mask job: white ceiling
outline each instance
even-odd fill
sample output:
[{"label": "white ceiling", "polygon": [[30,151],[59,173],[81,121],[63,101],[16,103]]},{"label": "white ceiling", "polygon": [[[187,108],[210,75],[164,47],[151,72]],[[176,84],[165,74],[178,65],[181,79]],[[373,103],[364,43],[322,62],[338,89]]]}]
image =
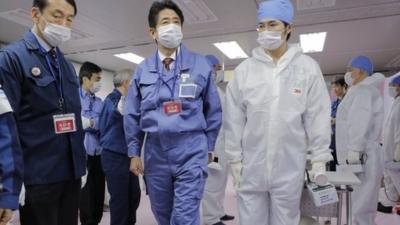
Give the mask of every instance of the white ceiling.
[{"label": "white ceiling", "polygon": [[[328,33],[324,53],[309,54],[320,63],[324,74],[334,74],[343,72],[349,59],[354,55],[363,54],[370,56],[373,60],[377,70],[393,70],[400,69],[400,58],[394,59],[400,56],[400,0],[336,0],[335,6],[309,10],[296,11],[295,29],[290,42],[298,42],[298,35],[302,33],[326,31]],[[70,41],[62,48],[70,59],[77,62],[92,61],[111,71],[126,68],[131,68],[136,65],[114,57],[113,54],[126,52],[130,51],[145,57],[150,55],[155,49],[155,45],[147,34],[147,15],[149,7],[153,1],[149,0],[77,0],[78,8],[78,15],[74,24],[75,35],[80,37]],[[206,54],[214,54],[221,57],[228,68],[234,68],[241,60],[227,60],[212,44],[216,42],[236,40],[242,47],[246,53],[251,54],[252,48],[256,47],[256,0],[203,0],[217,18],[214,22],[199,24],[185,24],[183,29],[184,35],[184,43],[193,50]],[[31,25],[29,20],[16,22],[8,15],[1,17],[6,12],[19,9],[23,12],[29,12],[33,0],[0,0],[0,41],[8,43],[18,39]],[[292,0],[295,4],[299,1],[306,5],[310,2],[324,2],[330,0]],[[182,0],[187,1],[200,1],[198,0]],[[391,68],[387,67],[391,63]]]}]

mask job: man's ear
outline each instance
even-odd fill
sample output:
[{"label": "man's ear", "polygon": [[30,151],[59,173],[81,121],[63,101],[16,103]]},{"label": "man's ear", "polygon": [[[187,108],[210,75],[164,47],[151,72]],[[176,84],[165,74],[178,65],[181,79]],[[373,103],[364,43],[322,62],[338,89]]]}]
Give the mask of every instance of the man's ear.
[{"label": "man's ear", "polygon": [[37,24],[39,23],[39,19],[41,14],[40,9],[36,7],[32,7],[31,11],[31,15],[32,21],[35,23],[33,24]]},{"label": "man's ear", "polygon": [[148,32],[150,37],[154,40],[156,39],[156,34],[157,36],[156,32],[157,34],[156,28],[149,28]]}]

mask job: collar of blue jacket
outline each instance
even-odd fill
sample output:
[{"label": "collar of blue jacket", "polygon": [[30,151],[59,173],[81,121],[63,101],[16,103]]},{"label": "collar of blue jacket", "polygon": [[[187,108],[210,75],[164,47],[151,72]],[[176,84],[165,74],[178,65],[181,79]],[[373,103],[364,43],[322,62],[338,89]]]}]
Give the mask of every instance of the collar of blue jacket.
[{"label": "collar of blue jacket", "polygon": [[40,47],[39,43],[34,34],[30,31],[31,32],[26,32],[23,37],[23,39],[28,50],[39,50],[40,48]]},{"label": "collar of blue jacket", "polygon": [[[185,57],[188,56],[193,53],[187,49],[185,45],[181,44],[179,53],[177,57],[177,64],[179,64],[180,68],[181,71],[185,71],[190,69],[194,64],[195,62],[193,57]],[[152,56],[147,59],[146,60],[146,67],[148,68],[150,72],[158,72],[157,69],[157,63],[160,59],[159,58],[158,51],[155,51],[155,52]]]}]

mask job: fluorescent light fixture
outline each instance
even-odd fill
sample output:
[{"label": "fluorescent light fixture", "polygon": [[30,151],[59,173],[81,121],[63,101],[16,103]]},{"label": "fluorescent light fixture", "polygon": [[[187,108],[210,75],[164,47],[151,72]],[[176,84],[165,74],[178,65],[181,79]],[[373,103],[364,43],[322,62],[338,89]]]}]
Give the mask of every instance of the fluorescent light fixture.
[{"label": "fluorescent light fixture", "polygon": [[133,53],[122,53],[120,54],[115,54],[114,56],[136,64],[140,64],[144,59],[144,58],[140,56]]},{"label": "fluorescent light fixture", "polygon": [[215,48],[216,47],[222,52],[230,59],[235,59],[248,58],[248,56],[239,45],[236,41],[233,41],[229,42],[224,42],[214,43]]},{"label": "fluorescent light fixture", "polygon": [[301,34],[300,37],[300,44],[304,52],[304,53],[308,53],[321,52],[323,51],[326,38],[327,32],[318,32],[320,33],[315,33]]}]

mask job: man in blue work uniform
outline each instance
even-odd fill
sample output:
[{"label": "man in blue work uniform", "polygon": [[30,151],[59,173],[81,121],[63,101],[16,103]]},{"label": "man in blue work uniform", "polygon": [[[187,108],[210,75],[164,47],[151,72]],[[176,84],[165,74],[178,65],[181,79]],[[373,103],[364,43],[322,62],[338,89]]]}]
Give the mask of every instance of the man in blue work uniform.
[{"label": "man in blue work uniform", "polygon": [[13,214],[12,210],[18,209],[18,198],[22,184],[23,174],[22,150],[21,149],[14,117],[11,106],[0,84],[0,225],[6,225],[11,219]]},{"label": "man in blue work uniform", "polygon": [[71,27],[77,11],[74,0],[34,0],[32,10],[33,28],[24,35],[22,39],[0,50],[0,81],[15,114],[19,137],[23,153],[24,169],[24,184],[26,189],[25,204],[20,210],[21,225],[76,225],[77,221],[81,178],[85,171],[85,153],[83,143],[83,133],[80,115],[81,109],[79,98],[79,86],[74,68],[64,57],[58,46],[69,39],[71,35]]},{"label": "man in blue work uniform", "polygon": [[336,150],[336,146],[335,142],[336,138],[335,131],[336,133],[336,114],[340,103],[344,97],[346,93],[347,89],[347,85],[345,82],[344,78],[339,78],[332,82],[331,87],[332,85],[332,89],[336,96],[336,98],[331,104],[331,141],[330,148],[332,151],[333,161],[329,161],[329,170],[332,171],[336,171],[336,165],[338,164]]},{"label": "man in blue work uniform", "polygon": [[123,70],[115,74],[113,81],[115,88],[105,99],[103,108],[99,120],[100,143],[103,148],[101,159],[103,168],[106,178],[108,189],[110,193],[110,201],[111,225],[134,225],[136,222],[136,211],[139,205],[141,195],[138,177],[129,171],[130,163],[130,159],[128,156],[128,151],[123,126],[123,109],[125,100],[132,77],[132,70]]},{"label": "man in blue work uniform", "polygon": [[98,120],[103,106],[103,103],[101,99],[95,95],[101,88],[101,75],[102,69],[96,64],[89,62],[84,62],[81,67],[79,73],[79,77],[81,88],[79,89],[82,108],[82,120],[84,132],[85,133],[84,144],[87,155],[87,181],[81,192],[80,213],[80,218],[82,225],[96,225],[100,223],[103,213],[105,186],[105,178],[101,163],[101,156],[102,148],[99,142],[100,141],[99,126]]},{"label": "man in blue work uniform", "polygon": [[[151,7],[149,14],[149,32],[152,38],[156,41],[158,49],[153,55],[142,62],[136,70],[127,96],[124,115],[124,126],[129,155],[132,159],[130,169],[136,175],[144,173],[151,203],[152,210],[159,225],[199,225],[199,207],[207,174],[207,158],[212,159],[212,153],[221,124],[221,106],[213,79],[213,72],[205,57],[188,50],[181,42],[183,36],[181,30],[184,19],[183,14],[174,1],[155,1]],[[144,161],[145,167],[144,172],[141,162],[140,153],[145,133],[147,133]]]}]

